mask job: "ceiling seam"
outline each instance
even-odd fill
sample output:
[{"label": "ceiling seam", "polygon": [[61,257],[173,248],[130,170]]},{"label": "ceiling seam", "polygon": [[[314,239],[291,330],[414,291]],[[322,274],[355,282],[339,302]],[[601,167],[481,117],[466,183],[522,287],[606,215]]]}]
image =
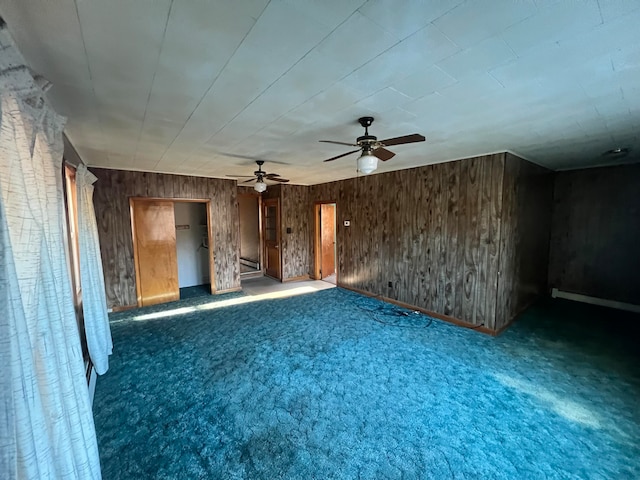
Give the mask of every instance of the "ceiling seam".
[{"label": "ceiling seam", "polygon": [[[330,32],[321,39],[285,71],[264,89],[239,111],[236,115],[223,125],[206,140],[204,141],[202,145],[206,144],[229,124],[232,122],[239,116],[259,98],[303,60],[323,42],[345,23],[356,13],[362,15],[359,11],[363,4],[356,9]],[[264,127],[252,133],[252,135],[261,131]],[[392,47],[397,45],[401,41],[397,41]],[[191,155],[185,160],[188,160],[193,156]],[[276,118],[277,121],[281,116]]]},{"label": "ceiling seam", "polygon": [[[275,119],[273,123],[278,120],[290,113],[297,108],[312,100],[323,93],[329,88],[339,83],[349,76],[358,69],[362,68],[375,60],[379,57],[395,47],[399,44],[405,40],[399,40],[395,43],[375,56],[365,63],[357,67],[357,69],[350,72],[345,75],[329,85],[327,88],[316,93],[316,94],[309,98],[304,102],[295,106],[282,114]],[[292,68],[316,48],[318,44],[324,41],[325,37],[313,48],[295,64],[290,68]],[[250,135],[255,135],[263,130],[269,126],[267,125],[255,131]],[[266,91],[269,88],[283,76],[281,76],[268,87],[264,90]],[[205,142],[206,143],[221,130],[224,126],[220,129]],[[358,101],[362,100],[370,96],[375,94],[375,92],[370,95],[358,99]],[[346,22],[353,14],[344,20]],[[250,103],[252,103],[260,96],[258,96]],[[243,141],[241,141],[233,145],[235,146]],[[327,36],[332,34],[334,32],[330,32]],[[345,22],[342,23],[335,28],[337,28]],[[417,30],[414,34],[421,30],[421,29]],[[290,69],[283,74],[283,75],[287,73]],[[312,125],[318,122],[315,122],[310,125]],[[298,130],[295,130],[293,133]],[[261,94],[265,92],[263,91]]]},{"label": "ceiling seam", "polygon": [[102,139],[102,146],[101,150],[106,154],[108,160],[112,160],[106,148],[105,149],[107,143],[98,106],[98,101],[95,89],[94,79],[85,39],[82,24],[79,13],[78,4],[77,5],[78,0],[74,0],[74,6],[79,27],[83,50],[85,54],[91,89],[94,101],[95,114]]},{"label": "ceiling seam", "polygon": [[174,0],[171,0],[168,11],[157,57],[156,64],[152,78],[151,84],[149,90],[141,124],[138,134],[134,156],[134,162],[137,160],[141,136],[143,131],[147,116],[150,100],[153,90],[160,60],[164,46],[166,36],[174,2]]},{"label": "ceiling seam", "polygon": [[171,147],[184,130],[187,124],[203,101],[209,93],[230,61],[235,55],[238,50],[243,44],[270,4],[271,0],[269,1],[257,17],[254,23],[238,44],[231,55],[229,56],[209,87],[207,89],[185,121],[182,127],[169,144],[154,166],[155,169],[164,158]]}]

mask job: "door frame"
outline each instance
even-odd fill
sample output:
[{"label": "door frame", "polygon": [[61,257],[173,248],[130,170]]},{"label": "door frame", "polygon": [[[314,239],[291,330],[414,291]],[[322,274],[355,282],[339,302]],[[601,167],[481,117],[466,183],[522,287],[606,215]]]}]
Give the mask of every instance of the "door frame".
[{"label": "door frame", "polygon": [[322,280],[321,273],[320,274],[321,266],[322,244],[321,234],[322,236],[321,223],[321,206],[327,204],[335,204],[335,225],[336,245],[335,250],[336,254],[334,259],[336,275],[336,286],[338,283],[339,274],[338,249],[338,203],[334,200],[326,200],[324,201],[314,201],[314,237],[314,270],[313,272],[315,280]]},{"label": "door frame", "polygon": [[[260,214],[262,230],[261,235],[263,239],[263,255],[264,262],[263,275],[270,277],[282,282],[283,272],[283,257],[281,245],[282,243],[281,220],[281,206],[280,197],[275,197],[271,198],[264,198],[261,202],[261,216]],[[267,264],[268,260],[267,247],[267,239],[263,229],[266,227],[266,208],[274,202],[276,206],[276,227],[277,243],[276,247],[278,251],[279,274],[279,278],[271,276],[267,274]]]},{"label": "door frame", "polygon": [[[262,219],[263,213],[262,209],[263,207],[263,203],[262,194],[255,192],[238,192],[238,197],[243,196],[250,196],[257,197],[258,203],[258,234],[259,248],[258,246],[259,254],[260,271],[263,275],[265,270],[264,261],[265,248],[263,241],[263,223]],[[237,201],[238,207],[238,239],[240,239],[240,227],[241,220],[239,214],[239,200]],[[241,260],[240,242],[238,248],[238,261],[240,265],[240,258]]]},{"label": "door frame", "polygon": [[137,201],[141,202],[146,201],[171,201],[174,205],[178,202],[189,203],[204,203],[206,207],[207,226],[209,261],[210,283],[211,294],[216,294],[215,283],[215,272],[213,246],[213,235],[211,217],[211,199],[198,199],[176,198],[154,197],[143,197],[138,196],[134,197],[129,197],[130,215],[132,237],[134,260],[136,286],[137,306],[142,307],[142,294],[139,282],[140,275],[139,266],[139,259],[137,245],[136,233],[134,217],[134,203]]}]

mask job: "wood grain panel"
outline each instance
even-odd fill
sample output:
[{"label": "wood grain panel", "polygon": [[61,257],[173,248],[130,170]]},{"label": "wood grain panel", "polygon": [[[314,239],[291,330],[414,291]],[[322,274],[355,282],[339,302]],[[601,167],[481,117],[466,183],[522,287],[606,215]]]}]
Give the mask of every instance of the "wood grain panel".
[{"label": "wood grain panel", "polygon": [[313,224],[309,222],[312,211],[312,205],[309,199],[309,187],[305,186],[284,184],[280,185],[281,193],[281,230],[283,267],[282,274],[283,281],[294,278],[308,276],[311,272],[311,251],[309,247]]},{"label": "wood grain panel", "polygon": [[[476,324],[488,321],[489,312],[495,312],[497,263],[497,241],[499,218],[491,217],[500,213],[503,154],[368,176],[310,187],[310,201],[337,199],[338,213],[338,278],[341,285],[368,292]],[[351,220],[351,227],[341,226],[344,220]],[[488,277],[494,274],[493,283]]]},{"label": "wood grain panel", "polygon": [[499,259],[501,231],[501,223],[503,207],[503,181],[505,160],[503,155],[496,161],[488,162],[485,166],[485,172],[489,174],[490,183],[487,189],[487,195],[483,200],[483,210],[486,214],[488,223],[487,240],[486,274],[485,313],[485,326],[491,330],[496,330],[496,317],[499,265]]},{"label": "wood grain panel", "polygon": [[549,242],[553,177],[552,172],[507,153],[505,157],[500,242],[500,255],[495,329],[499,330],[510,321],[536,298],[547,291],[548,246]]},{"label": "wood grain panel", "polygon": [[[509,181],[505,181],[505,153],[368,176],[309,187],[309,202],[336,200],[338,219],[337,239],[338,261],[338,284],[431,311],[495,331],[511,319],[520,307],[544,289],[545,280],[541,280],[541,273],[546,269],[545,242],[545,222],[549,219],[547,199],[549,176],[546,170],[512,156],[510,160]],[[505,256],[504,263],[509,286],[498,282],[501,253]],[[501,236],[502,217],[508,214],[505,239]],[[343,220],[351,220],[351,227],[343,227]],[[308,252],[314,251],[311,238]]]},{"label": "wood grain panel", "polygon": [[444,235],[445,257],[444,278],[441,279],[443,290],[443,303],[442,314],[449,316],[453,316],[455,307],[457,293],[456,283],[457,257],[459,240],[458,236],[459,216],[459,208],[458,204],[459,200],[460,190],[461,162],[448,162],[442,166],[443,175],[446,179],[446,188],[444,191],[447,213],[447,219],[443,235]]},{"label": "wood grain panel", "polygon": [[640,282],[637,277],[640,270],[640,255],[638,247],[640,243],[640,164],[588,169],[557,173],[555,179],[549,273],[549,286],[566,291],[633,304],[640,305]]},{"label": "wood grain panel", "polygon": [[215,270],[214,275],[216,291],[235,289],[240,286],[239,258],[239,221],[237,205],[237,189],[235,180],[230,180],[91,168],[98,179],[95,185],[94,198],[105,278],[105,286],[109,308],[136,305],[136,288],[131,221],[129,209],[129,197],[144,197],[198,199],[211,199],[210,221],[213,227],[212,240]]}]

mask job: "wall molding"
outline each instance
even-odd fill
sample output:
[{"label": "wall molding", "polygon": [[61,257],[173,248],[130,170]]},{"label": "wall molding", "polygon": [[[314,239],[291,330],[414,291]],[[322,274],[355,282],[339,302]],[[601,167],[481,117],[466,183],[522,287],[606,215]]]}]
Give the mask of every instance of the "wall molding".
[{"label": "wall molding", "polygon": [[339,283],[337,286],[366,296],[375,298],[384,302],[393,304],[406,309],[419,312],[436,319],[440,320],[471,330],[492,336],[497,336],[498,332],[490,329],[482,325],[474,325],[459,319],[428,310],[423,308],[380,295],[375,294]]},{"label": "wall molding", "polygon": [[638,313],[640,313],[640,305],[636,305],[628,303],[594,297],[581,294],[568,292],[553,288],[552,291],[552,298],[559,298],[591,304],[606,307]]}]

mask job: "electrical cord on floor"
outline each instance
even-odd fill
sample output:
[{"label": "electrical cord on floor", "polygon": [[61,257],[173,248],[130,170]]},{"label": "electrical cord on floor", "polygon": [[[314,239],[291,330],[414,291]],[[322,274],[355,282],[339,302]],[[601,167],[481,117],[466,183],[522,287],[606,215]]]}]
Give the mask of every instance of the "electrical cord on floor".
[{"label": "electrical cord on floor", "polygon": [[[423,328],[428,328],[433,323],[433,318],[427,317],[428,321],[421,325],[405,325],[384,320],[379,317],[382,316],[389,318],[398,317],[405,317],[414,318],[418,315],[423,315],[417,311],[410,311],[394,306],[389,305],[384,303],[375,308],[366,308],[361,306],[354,302],[355,306],[359,309],[368,313],[371,314],[371,319],[383,325],[404,328],[410,328],[414,329]],[[379,300],[379,296],[376,296],[375,299]]]}]

